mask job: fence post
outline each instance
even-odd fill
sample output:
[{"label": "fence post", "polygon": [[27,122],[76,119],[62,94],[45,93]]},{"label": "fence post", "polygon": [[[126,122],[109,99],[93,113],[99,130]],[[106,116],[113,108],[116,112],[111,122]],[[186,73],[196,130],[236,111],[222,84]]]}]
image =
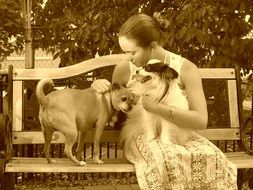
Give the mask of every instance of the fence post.
[{"label": "fence post", "polygon": [[[32,35],[31,20],[32,2],[32,0],[23,0],[23,11],[25,18],[25,68],[28,69],[33,69],[34,67],[34,52],[32,46]],[[33,152],[34,150],[33,145],[29,145],[31,144],[27,145],[27,154],[29,157],[33,157]],[[28,176],[28,178],[33,180],[33,174],[29,173]]]},{"label": "fence post", "polygon": [[28,69],[34,68],[34,63],[32,45],[32,35],[31,20],[32,2],[31,0],[23,0],[23,2],[22,9],[25,20],[24,26],[25,28],[25,68]]}]

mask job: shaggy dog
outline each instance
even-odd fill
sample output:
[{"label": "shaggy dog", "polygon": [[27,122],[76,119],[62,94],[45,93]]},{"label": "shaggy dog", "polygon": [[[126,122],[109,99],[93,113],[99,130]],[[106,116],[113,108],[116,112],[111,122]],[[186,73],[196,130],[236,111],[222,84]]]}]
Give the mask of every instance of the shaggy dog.
[{"label": "shaggy dog", "polygon": [[142,104],[142,98],[145,96],[149,96],[151,103],[160,103],[164,105],[171,106],[182,109],[187,110],[189,109],[188,102],[179,85],[177,80],[178,74],[175,70],[171,68],[167,65],[158,60],[150,60],[144,68],[139,69],[134,77],[135,81],[131,88],[130,86],[131,91],[141,96],[137,104],[133,108],[132,110],[127,113],[127,118],[123,125],[121,136],[121,141],[124,141],[125,153],[127,157],[132,154],[138,157],[139,156],[136,146],[135,140],[138,134],[142,134],[145,140],[149,142],[156,138],[160,138],[162,143],[167,143],[172,142],[181,145],[185,144],[188,140],[189,136],[193,135],[194,131],[191,129],[181,128],[169,120],[162,117],[156,114],[149,112],[145,110]]}]

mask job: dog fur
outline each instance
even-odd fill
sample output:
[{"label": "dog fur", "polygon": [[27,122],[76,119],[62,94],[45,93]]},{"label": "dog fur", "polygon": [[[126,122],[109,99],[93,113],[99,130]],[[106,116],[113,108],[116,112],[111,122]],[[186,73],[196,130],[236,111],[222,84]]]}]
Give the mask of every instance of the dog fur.
[{"label": "dog fur", "polygon": [[[128,118],[123,125],[123,128],[121,134],[121,141],[124,141],[125,151],[126,157],[133,155],[136,157],[140,157],[135,142],[136,134],[142,134],[147,142],[149,142],[158,137],[159,137],[162,143],[167,143],[172,142],[176,144],[182,145],[187,142],[189,137],[195,133],[192,129],[181,128],[170,121],[156,114],[148,112],[143,108],[142,101],[143,96],[149,96],[150,100],[155,103],[161,103],[165,105],[178,107],[178,108],[187,110],[189,109],[187,99],[183,94],[178,84],[177,75],[178,75],[176,71],[163,63],[162,67],[164,68],[156,72],[148,72],[143,68],[139,70],[135,77],[136,81],[131,90],[135,93],[141,96],[136,106],[134,106],[132,110],[127,113]],[[148,82],[144,80],[148,78]]]},{"label": "dog fur", "polygon": [[[41,79],[37,85],[36,93],[40,106],[39,115],[39,119],[42,129],[45,141],[44,148],[44,153],[48,163],[52,163],[56,162],[50,157],[50,147],[52,136],[54,131],[61,131],[64,135],[66,139],[65,147],[64,151],[69,159],[78,165],[85,165],[84,161],[79,161],[81,152],[83,149],[83,141],[88,130],[94,127],[96,127],[94,139],[94,162],[100,164],[104,162],[99,159],[99,148],[100,138],[104,129],[105,125],[111,118],[115,114],[120,110],[124,112],[130,111],[132,107],[138,100],[138,96],[136,96],[131,92],[125,88],[120,86],[117,84],[113,84],[110,92],[104,94],[100,94],[90,88],[82,90],[76,89],[66,89],[54,91],[45,96],[43,88],[46,84],[54,85],[52,79]],[[72,155],[72,148],[77,139],[78,136],[77,158]]]}]

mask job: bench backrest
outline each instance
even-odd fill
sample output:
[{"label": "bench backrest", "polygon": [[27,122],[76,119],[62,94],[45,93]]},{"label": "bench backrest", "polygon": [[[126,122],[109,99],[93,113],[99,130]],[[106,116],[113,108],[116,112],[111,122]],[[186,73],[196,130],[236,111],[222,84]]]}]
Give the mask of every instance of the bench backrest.
[{"label": "bench backrest", "polygon": [[[209,115],[208,129],[199,132],[204,136],[211,140],[240,140],[240,118],[241,102],[238,93],[240,93],[238,81],[238,72],[233,68],[200,68],[199,70],[203,80],[204,88],[207,100]],[[127,62],[127,57],[122,54],[115,54],[92,59],[82,62],[78,64],[62,68],[44,69],[14,69],[13,72],[12,92],[13,96],[13,106],[12,111],[13,117],[12,124],[13,136],[12,134],[13,144],[43,144],[44,140],[41,131],[23,131],[24,127],[24,95],[26,92],[24,85],[24,81],[37,81],[43,78],[51,78],[56,80],[69,78],[80,75],[84,73],[90,73],[96,69],[110,66],[114,66],[123,62]],[[106,130],[103,135],[102,142],[118,142],[119,131],[111,130]],[[52,143],[62,143],[66,140],[61,133],[55,131]],[[86,138],[86,142],[93,142],[93,131],[90,131]]]}]

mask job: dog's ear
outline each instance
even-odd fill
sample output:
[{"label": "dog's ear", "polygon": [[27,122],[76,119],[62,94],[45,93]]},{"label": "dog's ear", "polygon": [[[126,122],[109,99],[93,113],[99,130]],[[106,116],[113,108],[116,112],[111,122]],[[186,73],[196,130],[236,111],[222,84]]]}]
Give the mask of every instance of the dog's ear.
[{"label": "dog's ear", "polygon": [[178,75],[177,71],[172,68],[168,65],[163,62],[159,60],[153,59],[149,60],[148,62],[144,67],[144,69],[148,72],[156,72],[161,75],[162,78],[162,75],[165,75],[167,79],[174,79],[178,77]]},{"label": "dog's ear", "polygon": [[174,79],[178,77],[178,72],[174,69],[168,66],[167,71],[167,72],[172,76],[170,77]]},{"label": "dog's ear", "polygon": [[117,83],[113,83],[112,86],[112,90],[117,90],[123,88],[125,88],[125,85],[124,85]]},{"label": "dog's ear", "polygon": [[172,68],[167,65],[163,65],[163,68],[161,69],[161,73],[160,73],[162,78],[166,79],[167,80],[172,80],[178,77],[178,72]]},{"label": "dog's ear", "polygon": [[121,88],[120,87],[119,83],[113,83],[112,86],[112,90],[116,90]]}]

